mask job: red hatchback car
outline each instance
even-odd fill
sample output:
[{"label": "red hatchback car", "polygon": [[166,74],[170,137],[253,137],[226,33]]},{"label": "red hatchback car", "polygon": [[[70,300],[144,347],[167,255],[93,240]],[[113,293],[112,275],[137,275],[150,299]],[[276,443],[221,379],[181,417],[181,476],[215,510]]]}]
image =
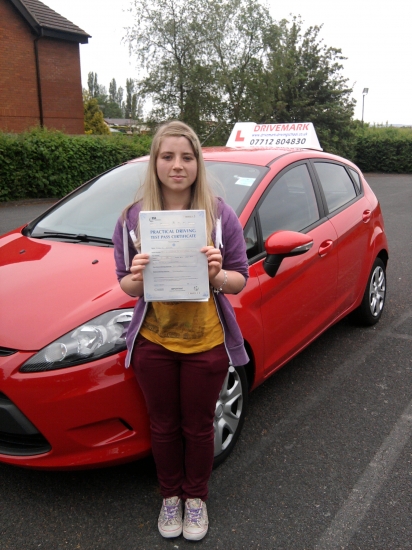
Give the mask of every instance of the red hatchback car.
[{"label": "red hatchback car", "polygon": [[[125,370],[125,335],[135,301],[120,290],[115,274],[111,237],[116,220],[125,206],[131,202],[147,166],[147,157],[128,162],[84,184],[31,223],[0,238],[1,291],[0,346],[0,462],[34,468],[65,469],[105,466],[137,459],[150,453],[149,425],[144,400],[131,369]],[[357,167],[343,158],[313,150],[260,148],[205,148],[204,157],[218,193],[235,209],[243,226],[251,275],[244,292],[229,296],[240,324],[250,359],[249,365],[230,370],[215,408],[215,463],[223,461],[233,448],[242,426],[249,393],[334,323],[350,313],[364,324],[373,325],[380,320],[385,301],[388,248],[379,202]]]}]

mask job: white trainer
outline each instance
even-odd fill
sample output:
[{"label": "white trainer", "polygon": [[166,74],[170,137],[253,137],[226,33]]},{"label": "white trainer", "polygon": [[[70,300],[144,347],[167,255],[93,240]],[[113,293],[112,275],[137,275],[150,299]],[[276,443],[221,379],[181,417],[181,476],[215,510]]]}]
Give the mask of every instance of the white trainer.
[{"label": "white trainer", "polygon": [[208,530],[208,517],[206,503],[199,498],[192,499],[187,499],[185,505],[185,513],[183,525],[183,535],[185,539],[194,541],[201,540],[206,534]]},{"label": "white trainer", "polygon": [[159,515],[158,524],[158,528],[161,535],[166,538],[178,537],[182,532],[182,503],[180,497],[174,496],[176,497],[167,498],[163,500],[162,507]]}]

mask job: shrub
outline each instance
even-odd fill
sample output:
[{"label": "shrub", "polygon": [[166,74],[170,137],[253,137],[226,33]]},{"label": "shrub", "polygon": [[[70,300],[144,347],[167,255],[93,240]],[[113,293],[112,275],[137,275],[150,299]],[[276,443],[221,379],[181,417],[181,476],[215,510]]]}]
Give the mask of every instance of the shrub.
[{"label": "shrub", "polygon": [[[70,136],[60,132],[41,129],[35,129],[22,134],[5,134],[0,132],[0,202],[33,198],[60,198],[84,182],[105,171],[128,160],[149,153],[151,136],[127,136],[120,134],[105,136]],[[352,160],[365,172],[412,173],[412,128],[403,128],[357,126],[356,131],[356,140],[349,135],[346,146],[346,155]]]},{"label": "shrub", "polygon": [[121,135],[99,136],[70,136],[60,132],[41,129],[35,129],[22,134],[5,134],[0,132],[0,201],[7,201],[31,198],[60,198],[94,176],[128,160],[149,153],[151,136],[125,136]]},{"label": "shrub", "polygon": [[408,173],[412,173],[412,128],[376,127],[366,127],[358,130],[357,138],[355,148],[354,162],[365,172],[377,172]]}]

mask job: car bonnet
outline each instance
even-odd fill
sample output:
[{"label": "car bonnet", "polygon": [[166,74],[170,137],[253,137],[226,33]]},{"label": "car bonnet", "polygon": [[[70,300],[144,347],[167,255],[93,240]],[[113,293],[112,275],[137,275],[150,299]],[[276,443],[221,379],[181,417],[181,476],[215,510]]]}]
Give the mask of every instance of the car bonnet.
[{"label": "car bonnet", "polygon": [[0,276],[1,282],[0,305],[0,346],[20,350],[37,351],[76,327],[109,310],[133,306],[134,300],[127,296],[120,288],[116,278],[112,248],[34,239],[25,237],[17,231],[0,239]]}]

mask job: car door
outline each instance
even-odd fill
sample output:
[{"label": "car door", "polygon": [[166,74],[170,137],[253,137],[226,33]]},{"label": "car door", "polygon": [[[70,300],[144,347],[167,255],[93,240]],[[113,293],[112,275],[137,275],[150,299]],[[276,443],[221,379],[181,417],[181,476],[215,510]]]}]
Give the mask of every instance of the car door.
[{"label": "car door", "polygon": [[[250,264],[251,283],[255,284],[257,279],[261,293],[260,303],[264,342],[263,369],[267,376],[289,359],[330,324],[335,317],[335,304],[337,281],[336,231],[331,223],[323,214],[320,198],[313,185],[307,163],[303,162],[292,166],[282,171],[271,183],[256,206],[254,214],[245,227],[245,236]],[[276,275],[272,278],[267,275],[263,268],[265,240],[274,232],[281,230],[301,231],[312,237],[313,247],[303,255],[284,259]]]},{"label": "car door", "polygon": [[363,194],[360,185],[360,180],[351,180],[349,168],[338,163],[316,159],[313,163],[320,185],[320,190],[324,198],[329,218],[337,233],[338,269],[337,296],[337,309],[340,314],[349,309],[364,290],[362,277],[366,269],[368,271],[366,264],[370,259],[367,253],[369,241],[371,243],[373,228],[371,222],[372,213],[370,203]]}]

